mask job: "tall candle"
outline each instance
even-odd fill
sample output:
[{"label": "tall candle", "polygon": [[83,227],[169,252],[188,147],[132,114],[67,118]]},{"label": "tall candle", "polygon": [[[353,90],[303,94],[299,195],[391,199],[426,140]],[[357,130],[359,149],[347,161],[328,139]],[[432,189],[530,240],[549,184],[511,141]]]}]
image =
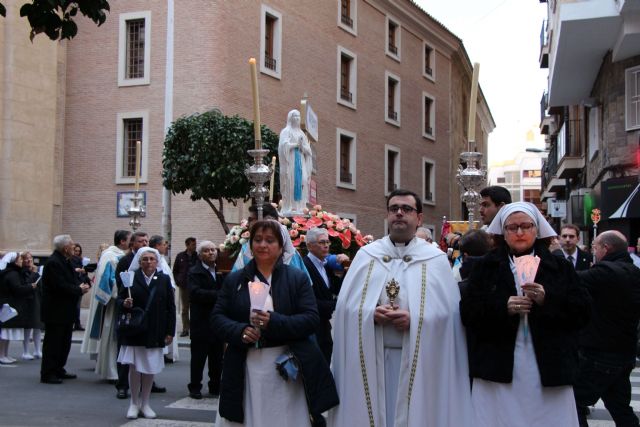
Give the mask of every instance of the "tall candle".
[{"label": "tall candle", "polygon": [[271,168],[272,168],[270,181],[269,200],[269,201],[273,201],[274,188],[275,172],[276,160],[276,156],[272,156]]},{"label": "tall candle", "polygon": [[[472,82],[469,109],[468,134],[468,142],[475,141],[475,125],[476,113],[477,97],[478,85],[479,67],[480,67],[479,63],[474,63]],[[469,145],[469,151],[471,148],[469,143]]]},{"label": "tall candle", "polygon": [[253,107],[254,119],[254,129],[255,149],[261,149],[260,117],[259,104],[258,81],[256,63],[256,58],[250,58],[249,60],[251,76],[252,88]]},{"label": "tall candle", "polygon": [[136,141],[136,156],[135,177],[135,188],[136,194],[139,190],[140,168],[141,156],[141,141]]}]

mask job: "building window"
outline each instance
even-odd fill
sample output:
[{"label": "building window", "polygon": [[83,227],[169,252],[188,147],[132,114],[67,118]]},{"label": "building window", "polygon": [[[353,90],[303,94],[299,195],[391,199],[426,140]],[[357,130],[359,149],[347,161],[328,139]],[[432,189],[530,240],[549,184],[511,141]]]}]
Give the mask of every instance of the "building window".
[{"label": "building window", "polygon": [[435,80],[435,49],[431,46],[425,42],[423,44],[424,55],[423,60],[423,76],[431,80]]},{"label": "building window", "polygon": [[435,98],[423,91],[423,136],[430,139],[435,140]]},{"label": "building window", "polygon": [[506,183],[506,181],[505,177],[499,177],[498,176],[497,181],[498,184],[502,183]]},{"label": "building window", "polygon": [[522,173],[522,177],[525,178],[540,178],[541,176],[541,170],[537,169],[539,170],[523,170]]},{"label": "building window", "polygon": [[387,37],[386,50],[386,54],[394,59],[399,62],[401,55],[401,27],[399,23],[394,18],[387,16],[386,19],[386,29]]},{"label": "building window", "polygon": [[541,193],[540,189],[526,189],[525,188],[524,193],[523,201],[532,203],[536,205],[536,206],[540,206],[541,204]]},{"label": "building window", "polygon": [[121,113],[117,114],[116,141],[116,184],[131,184],[135,182],[136,155],[136,142],[141,141],[141,157],[140,180],[141,183],[147,182],[148,148],[148,111],[143,111],[139,112]]},{"label": "building window", "polygon": [[338,128],[336,134],[336,156],[337,160],[336,169],[336,185],[339,187],[356,190],[356,134],[346,130]]},{"label": "building window", "polygon": [[400,187],[400,150],[396,147],[385,145],[385,195],[387,195],[394,190]]},{"label": "building window", "polygon": [[337,102],[348,107],[355,109],[357,102],[357,59],[355,54],[338,45],[337,58],[338,65],[337,70],[337,89]]},{"label": "building window", "polygon": [[637,129],[640,129],[640,66],[635,66],[637,67],[630,68],[625,71],[625,90],[626,106],[625,110],[626,124],[626,131]]},{"label": "building window", "polygon": [[338,26],[344,30],[354,35],[357,35],[357,0],[338,0]]},{"label": "building window", "polygon": [[261,56],[260,61],[260,71],[263,73],[279,79],[281,78],[281,70],[282,66],[281,61],[282,31],[282,15],[273,9],[265,5],[262,5],[261,12],[261,27],[260,52]]},{"label": "building window", "polygon": [[600,130],[600,111],[599,107],[594,107],[589,109],[588,122],[588,159],[592,160],[599,148]]},{"label": "building window", "polygon": [[427,158],[423,158],[423,202],[426,204],[430,204],[435,205],[436,198],[435,197],[435,182],[436,178],[435,171],[435,161]]},{"label": "building window", "polygon": [[119,36],[118,59],[118,85],[122,86],[145,85],[150,83],[150,51],[151,11],[145,11],[139,12],[124,13],[119,15]]},{"label": "building window", "polygon": [[386,82],[385,87],[385,121],[394,125],[400,126],[400,78],[389,72],[385,72],[385,78]]}]

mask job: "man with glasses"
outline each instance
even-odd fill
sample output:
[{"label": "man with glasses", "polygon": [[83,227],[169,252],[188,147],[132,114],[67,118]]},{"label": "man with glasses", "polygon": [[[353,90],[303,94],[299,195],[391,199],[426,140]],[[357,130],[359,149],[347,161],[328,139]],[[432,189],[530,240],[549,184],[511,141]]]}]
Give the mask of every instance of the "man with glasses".
[{"label": "man with glasses", "polygon": [[589,268],[592,262],[592,258],[590,254],[581,250],[578,246],[580,232],[579,227],[573,224],[567,224],[561,227],[560,240],[561,248],[552,252],[555,256],[560,256],[566,259],[573,265],[575,270],[578,271],[585,270]]},{"label": "man with glasses", "polygon": [[[330,321],[336,306],[336,298],[339,292],[342,281],[342,279],[332,268],[327,265],[327,257],[329,256],[330,242],[329,236],[327,230],[323,228],[313,228],[307,231],[305,240],[308,253],[303,259],[306,267],[311,277],[314,293],[316,297],[320,319],[320,323],[316,332],[316,337],[320,348],[328,363],[330,364],[333,345],[331,334],[331,326]],[[338,255],[340,260],[344,261],[349,260],[347,256],[343,254]]]},{"label": "man with glasses", "polygon": [[398,189],[389,194],[386,207],[389,235],[361,248],[355,257],[345,277],[336,306],[334,324],[334,346],[332,368],[341,401],[340,405],[330,412],[330,425],[341,427],[361,425],[466,427],[471,425],[471,406],[466,345],[459,310],[460,296],[445,254],[415,236],[417,227],[423,222],[422,202],[414,192]]}]

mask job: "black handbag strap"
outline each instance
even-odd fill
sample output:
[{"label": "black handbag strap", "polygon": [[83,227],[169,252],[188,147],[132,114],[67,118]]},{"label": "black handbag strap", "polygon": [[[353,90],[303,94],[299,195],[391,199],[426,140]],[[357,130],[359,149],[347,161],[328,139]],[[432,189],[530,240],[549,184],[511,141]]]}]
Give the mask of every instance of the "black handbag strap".
[{"label": "black handbag strap", "polygon": [[154,297],[157,287],[158,286],[154,286],[150,293],[150,296],[148,300],[144,310],[145,314],[147,313],[150,307],[152,301]]}]

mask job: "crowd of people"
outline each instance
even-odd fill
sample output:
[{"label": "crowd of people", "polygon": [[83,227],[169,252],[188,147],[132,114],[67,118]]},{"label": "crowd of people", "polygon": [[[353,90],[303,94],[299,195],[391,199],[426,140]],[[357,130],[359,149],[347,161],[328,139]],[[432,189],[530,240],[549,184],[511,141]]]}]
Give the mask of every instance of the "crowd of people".
[{"label": "crowd of people", "polygon": [[[488,187],[481,192],[480,216],[484,226],[451,239],[460,256],[451,260],[423,226],[422,202],[414,192],[395,189],[386,200],[388,235],[360,249],[346,270],[347,256],[329,253],[330,236],[324,227],[307,230],[304,256],[293,249],[288,232],[276,220],[279,213],[264,206],[264,219],[258,220],[255,207],[250,211],[250,235],[231,273],[223,275],[217,268],[217,245],[190,237],[170,268],[166,258],[168,243],[163,237],[117,230],[112,245],[102,249],[91,281],[87,263],[69,235],[57,236],[53,242],[55,250],[39,273],[29,253],[6,253],[0,264],[0,303],[9,303],[19,315],[0,325],[0,363],[14,363],[7,351],[9,340],[23,341],[23,359],[42,357],[41,382],[55,385],[76,376],[64,369],[77,317],[79,298],[90,291],[90,307],[81,350],[96,361],[95,374],[115,384],[118,398],[130,398],[126,418],[156,418],[150,402],[151,393],[165,390],[153,382],[166,364],[179,359],[176,334],[191,339],[190,372],[186,391],[192,399],[202,399],[205,366],[208,396],[218,397],[219,426],[260,425],[309,426],[566,427],[588,426],[589,407],[601,398],[617,426],[640,426],[631,406],[630,374],[636,363],[640,310],[640,271],[627,250],[628,240],[620,231],[602,231],[592,243],[592,254],[579,248],[580,228],[566,223],[557,234],[534,204],[513,201],[504,187]],[[177,300],[183,327],[177,331]],[[42,351],[39,346],[42,327],[46,331]],[[32,338],[35,352],[28,350]]]}]

